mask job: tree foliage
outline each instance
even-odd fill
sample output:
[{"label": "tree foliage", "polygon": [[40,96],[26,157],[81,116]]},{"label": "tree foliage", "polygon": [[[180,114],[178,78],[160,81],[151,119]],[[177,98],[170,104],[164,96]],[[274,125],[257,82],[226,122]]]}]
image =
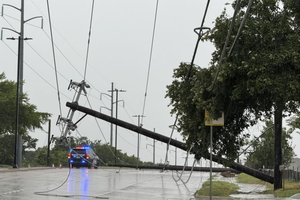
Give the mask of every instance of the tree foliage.
[{"label": "tree foliage", "polygon": [[[241,1],[240,7],[226,51],[221,68],[219,68],[221,54],[232,19],[225,11],[215,20],[215,26],[205,39],[214,43],[216,49],[212,55],[211,65],[208,69],[192,66],[190,78],[186,78],[190,67],[190,64],[182,63],[174,72],[172,84],[167,86],[168,90],[166,96],[171,99],[172,113],[178,115],[178,126],[189,146],[194,145],[194,152],[200,157],[208,153],[209,145],[209,128],[204,126],[204,110],[208,110],[215,119],[221,110],[225,112],[225,127],[214,127],[213,142],[213,150],[215,154],[234,160],[238,154],[238,151],[243,144],[244,139],[249,136],[242,131],[258,122],[262,118],[269,118],[275,114],[280,118],[284,112],[291,113],[298,109],[300,97],[300,43],[299,26],[294,19],[299,18],[299,14],[293,10],[294,1],[264,0],[253,3],[241,34],[238,38],[230,55],[228,53],[229,49],[233,46],[235,37],[245,13],[248,1]],[[216,81],[212,84],[218,70],[219,72]]]},{"label": "tree foliage", "polygon": [[[271,169],[274,168],[274,125],[273,121],[267,121],[265,126],[261,132],[261,133],[260,137],[254,137],[253,141],[250,144],[252,148],[252,150],[247,157],[247,160],[246,165],[252,168],[258,169],[261,168]],[[293,148],[289,142],[292,138],[291,133],[284,128],[282,131],[282,143],[283,157],[282,164],[286,166],[290,166],[289,165],[292,161],[292,159],[295,155]]]},{"label": "tree foliage", "polygon": [[[7,80],[4,73],[1,73],[0,76],[0,159],[3,164],[13,165],[15,140],[14,133],[15,135],[16,109],[16,83],[12,81]],[[46,123],[50,117],[49,113],[42,112],[38,112],[36,106],[29,103],[29,99],[27,94],[20,95],[19,112],[18,130],[18,134],[23,136],[22,137],[23,142],[22,147],[23,152],[28,148],[36,148],[37,139],[33,138],[29,135],[29,131],[33,131],[36,129],[43,129],[42,124]]]},{"label": "tree foliage", "polygon": [[[14,133],[15,128],[16,108],[16,83],[12,81],[7,80],[3,72],[0,76],[0,134],[10,133]],[[36,129],[42,129],[42,124],[46,123],[50,117],[49,113],[42,112],[38,112],[35,105],[29,103],[29,99],[27,94],[20,95],[19,114],[18,133],[22,135],[29,131],[33,131]]]},{"label": "tree foliage", "polygon": [[300,126],[300,112],[295,113],[292,117],[290,117],[287,121],[288,125],[290,126],[289,133],[293,133],[292,132],[296,131],[296,133],[300,134],[300,130],[299,132]]},{"label": "tree foliage", "polygon": [[12,166],[14,159],[14,137],[13,135],[3,134],[1,135],[0,136],[0,158],[1,164],[11,165]]},{"label": "tree foliage", "polygon": [[[115,148],[110,146],[109,144],[101,144],[100,140],[91,141],[86,137],[75,137],[71,139],[71,148],[75,148],[76,146],[85,145],[90,145],[95,153],[100,159],[100,165],[104,166],[108,164],[115,164]],[[50,151],[49,163],[50,165],[54,164],[54,166],[59,166],[60,164],[64,167],[68,167],[68,154],[70,149],[65,146],[60,144],[60,142],[55,142],[53,147]],[[24,156],[25,160],[23,162],[32,166],[46,166],[47,162],[47,148],[45,145],[44,147],[40,147],[35,151],[25,152]],[[117,164],[137,164],[137,158],[134,156],[129,156],[125,153],[122,153],[121,150],[118,150],[116,156],[117,154]],[[145,163],[139,160],[139,165],[144,165]]]}]

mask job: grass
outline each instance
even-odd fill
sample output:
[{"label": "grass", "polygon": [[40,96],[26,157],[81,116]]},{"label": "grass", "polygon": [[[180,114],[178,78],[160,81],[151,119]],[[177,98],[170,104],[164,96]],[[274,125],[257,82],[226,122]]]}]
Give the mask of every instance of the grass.
[{"label": "grass", "polygon": [[[266,191],[262,192],[262,194],[273,194],[277,197],[290,197],[294,195],[295,194],[300,193],[300,182],[284,181],[283,188],[275,191],[273,189],[273,184],[268,183],[244,173],[242,173],[235,177],[237,177],[237,181],[240,183],[265,185],[267,189]],[[237,194],[238,192],[239,187],[236,185],[232,183],[221,181],[212,181],[212,196],[227,197],[232,194]],[[207,181],[203,183],[202,188],[195,192],[199,196],[209,196],[210,194],[210,181]]]},{"label": "grass", "polygon": [[295,194],[300,193],[300,182],[285,181],[283,187],[285,188],[279,189],[275,191],[274,192],[277,198],[278,197],[290,197],[294,195]]},{"label": "grass", "polygon": [[262,193],[267,194],[275,194],[276,197],[290,197],[294,195],[295,194],[300,193],[300,182],[284,181],[284,188],[276,190],[275,192],[273,189],[273,184],[272,184],[262,181],[261,180],[246,174],[242,173],[237,176],[237,181],[240,183],[254,184],[258,184],[265,185],[267,188],[267,190]]},{"label": "grass", "polygon": [[265,182],[252,176],[248,175],[244,173],[242,173],[237,176],[237,181],[240,183],[252,184],[256,184],[265,185],[267,188],[267,190],[272,190],[273,188],[273,184],[271,184],[267,182]]},{"label": "grass", "polygon": [[12,166],[10,165],[0,164],[0,168],[12,168]]},{"label": "grass", "polygon": [[[212,196],[228,197],[231,194],[237,193],[237,191],[239,188],[238,186],[232,183],[221,181],[212,181]],[[207,181],[203,183],[202,188],[195,192],[199,196],[209,196],[210,194],[210,181]]]}]

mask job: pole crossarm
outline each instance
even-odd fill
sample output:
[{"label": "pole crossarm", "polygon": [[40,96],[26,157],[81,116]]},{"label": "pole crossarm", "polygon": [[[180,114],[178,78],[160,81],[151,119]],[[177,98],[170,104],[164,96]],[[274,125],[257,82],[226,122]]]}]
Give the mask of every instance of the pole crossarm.
[{"label": "pole crossarm", "polygon": [[[185,151],[188,151],[188,147],[184,143],[165,136],[149,130],[143,128],[129,123],[109,116],[88,108],[81,106],[76,103],[72,103],[68,102],[67,101],[66,106],[70,108],[87,114],[103,120],[117,125],[124,128],[154,139],[158,140],[165,143],[169,143],[169,144],[178,148]],[[274,183],[274,178],[257,170],[248,167],[237,163],[232,162],[229,167],[239,171],[255,177],[272,184]],[[228,164],[228,160],[224,158],[213,155],[212,154],[212,159],[213,161],[218,163],[224,165]],[[210,159],[210,155],[208,155],[203,158],[207,159]]]},{"label": "pole crossarm", "polygon": [[6,6],[11,7],[17,10],[21,11],[22,10],[12,5],[8,4],[2,4],[2,17],[3,15],[3,7]]},{"label": "pole crossarm", "polygon": [[36,16],[31,18],[30,18],[24,21],[24,23],[28,23],[27,22],[37,18],[42,18],[43,20],[43,17],[41,16]]},{"label": "pole crossarm", "polygon": [[[16,31],[17,30],[14,30],[10,28],[8,28],[2,27],[2,30],[8,30],[13,32],[19,35],[21,35],[21,33]],[[1,34],[1,40],[2,38],[2,32]]]}]

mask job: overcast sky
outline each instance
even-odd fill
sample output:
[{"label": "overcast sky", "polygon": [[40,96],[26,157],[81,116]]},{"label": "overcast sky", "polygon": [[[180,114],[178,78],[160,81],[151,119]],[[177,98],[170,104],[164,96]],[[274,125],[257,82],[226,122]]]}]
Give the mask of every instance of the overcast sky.
[{"label": "overcast sky", "polygon": [[[204,12],[207,1],[191,0],[169,0],[159,1],[154,42],[145,109],[143,114],[144,99],[145,94],[156,5],[157,1],[153,0],[96,0],[95,2],[87,69],[86,74],[86,81],[92,86],[86,92],[93,109],[104,113],[110,116],[110,100],[108,96],[112,81],[115,88],[126,91],[119,94],[118,118],[130,123],[137,124],[139,120],[134,115],[145,115],[142,122],[144,128],[155,131],[169,137],[171,132],[169,125],[173,124],[175,117],[170,115],[169,100],[165,98],[166,88],[172,81],[173,69],[178,67],[181,62],[190,62],[192,57],[197,38],[193,30],[201,25]],[[40,28],[41,20],[35,19],[25,24],[25,37],[34,38],[24,42],[24,90],[28,95],[31,103],[37,106],[38,111],[52,113],[51,133],[55,136],[60,136],[59,127],[55,125],[60,112],[56,87],[56,82],[50,35],[49,21],[47,10],[47,1],[35,0],[25,0],[25,20],[37,16],[43,16],[43,29]],[[91,14],[92,0],[49,0],[54,42],[56,47],[55,51],[58,74],[59,89],[61,93],[62,116],[66,117],[69,109],[64,105],[73,100],[74,90],[67,90],[70,80],[81,82],[84,74]],[[1,67],[9,80],[16,80],[18,41],[6,40],[6,38],[19,36],[11,31],[3,30],[3,39],[0,43]],[[78,133],[73,131],[72,136],[87,136],[91,141],[100,140],[104,143],[110,142],[110,124],[88,116],[78,124]],[[118,148],[130,155],[137,155],[137,134],[118,127]],[[0,26],[20,31],[20,12],[10,7],[5,6],[4,11],[4,17],[0,17]],[[224,3],[233,1],[213,0],[210,5],[204,25],[212,28],[214,19],[221,14],[222,10],[226,7],[231,16],[233,11]],[[211,43],[201,42],[194,63],[202,67],[208,67],[214,47]],[[141,136],[140,156],[142,161],[152,161],[152,149],[153,139]],[[166,146],[160,142],[156,142],[156,162],[164,162]],[[39,139],[38,146],[43,146],[47,144],[47,134],[41,131],[37,131],[29,135]],[[10,4],[19,8],[21,0],[0,0],[0,4]],[[294,138],[293,145],[298,144],[294,151],[300,156],[299,135],[293,134]],[[263,126],[258,126],[249,132],[253,135],[259,135]],[[81,96],[79,104],[84,106],[89,107],[86,96]],[[184,153],[178,150],[177,155],[179,164],[183,164]],[[173,146],[169,154],[171,165],[175,160]],[[73,122],[77,121],[83,114],[76,111]],[[180,134],[175,132],[173,138],[181,139]],[[48,123],[43,127],[48,131]]]}]

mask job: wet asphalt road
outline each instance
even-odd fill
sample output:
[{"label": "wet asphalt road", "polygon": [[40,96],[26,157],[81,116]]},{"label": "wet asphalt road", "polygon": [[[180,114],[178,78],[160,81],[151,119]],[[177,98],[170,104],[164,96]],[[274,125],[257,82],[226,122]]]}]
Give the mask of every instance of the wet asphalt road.
[{"label": "wet asphalt road", "polygon": [[201,187],[202,183],[206,181],[209,177],[209,173],[201,172],[194,172],[188,182],[184,184],[189,178],[190,172],[185,172],[177,183],[173,179],[179,179],[177,173],[169,171],[162,173],[156,170],[147,170],[123,169],[109,168],[89,169],[83,168],[79,169],[57,168],[51,168],[49,169],[24,171],[11,169],[8,172],[0,173],[0,200],[19,200],[28,199],[32,200],[49,199],[53,200],[70,199],[114,199],[118,200],[127,199],[133,200],[148,199],[194,199],[193,193]]}]

